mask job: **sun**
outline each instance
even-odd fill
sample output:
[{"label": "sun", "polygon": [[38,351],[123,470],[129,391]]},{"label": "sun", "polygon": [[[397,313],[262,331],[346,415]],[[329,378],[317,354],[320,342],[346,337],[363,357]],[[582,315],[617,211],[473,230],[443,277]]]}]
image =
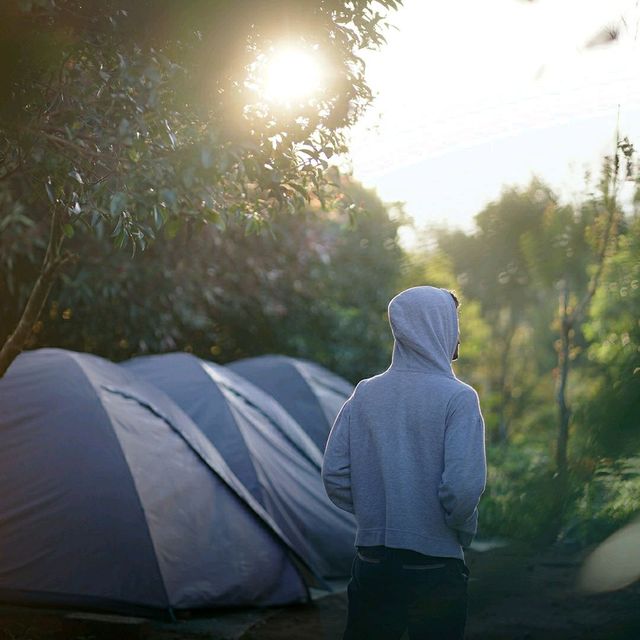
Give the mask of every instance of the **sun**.
[{"label": "sun", "polygon": [[325,78],[322,64],[318,57],[311,52],[298,47],[288,46],[275,49],[264,57],[260,65],[257,89],[265,100],[274,105],[289,107],[312,98],[322,90]]}]

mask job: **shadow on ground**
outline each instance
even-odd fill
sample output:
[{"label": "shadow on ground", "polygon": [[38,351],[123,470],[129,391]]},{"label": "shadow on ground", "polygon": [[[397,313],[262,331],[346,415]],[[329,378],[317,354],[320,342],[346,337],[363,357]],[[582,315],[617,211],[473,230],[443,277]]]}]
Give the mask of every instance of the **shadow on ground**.
[{"label": "shadow on ground", "polygon": [[[574,586],[578,570],[588,550],[574,552],[559,547],[536,551],[512,543],[506,547],[468,553],[467,562],[471,569],[469,622],[467,640],[640,640],[640,583],[608,594],[587,595],[577,592]],[[13,607],[0,609],[0,640],[223,640],[337,640],[341,638],[346,612],[346,596],[343,592],[318,598],[312,604],[264,610],[245,610],[184,618],[173,624],[139,619]]]}]

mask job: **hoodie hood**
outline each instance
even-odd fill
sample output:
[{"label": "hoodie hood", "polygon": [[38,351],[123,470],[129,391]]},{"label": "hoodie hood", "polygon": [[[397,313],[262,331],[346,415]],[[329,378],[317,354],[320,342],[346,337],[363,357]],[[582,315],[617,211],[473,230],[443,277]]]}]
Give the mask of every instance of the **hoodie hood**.
[{"label": "hoodie hood", "polygon": [[388,310],[390,324],[395,341],[391,366],[398,369],[415,369],[441,373],[453,377],[451,361],[458,341],[459,332],[457,311],[452,295],[446,290],[429,286],[421,286],[405,290],[391,300]]}]

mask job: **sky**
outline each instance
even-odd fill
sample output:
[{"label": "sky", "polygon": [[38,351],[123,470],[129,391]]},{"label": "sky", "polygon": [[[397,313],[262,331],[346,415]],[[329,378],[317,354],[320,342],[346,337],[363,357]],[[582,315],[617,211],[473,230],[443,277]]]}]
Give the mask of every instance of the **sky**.
[{"label": "sky", "polygon": [[[585,190],[585,170],[597,173],[603,155],[614,149],[616,127],[640,147],[640,2],[636,0],[453,0],[443,1],[405,0],[404,5],[393,17],[387,45],[377,52],[366,52],[367,77],[376,95],[375,103],[351,132],[350,161],[354,177],[376,190],[385,202],[402,201],[418,227],[434,224],[471,229],[474,215],[500,194],[503,185],[526,185],[534,174],[549,183],[563,198],[576,201]],[[609,45],[585,46],[605,27],[617,25],[621,31],[618,40]]]}]

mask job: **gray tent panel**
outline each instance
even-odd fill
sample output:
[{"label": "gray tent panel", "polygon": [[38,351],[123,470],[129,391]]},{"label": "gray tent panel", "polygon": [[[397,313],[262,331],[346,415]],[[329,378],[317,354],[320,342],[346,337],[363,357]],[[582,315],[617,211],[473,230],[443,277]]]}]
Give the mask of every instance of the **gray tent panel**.
[{"label": "gray tent panel", "polygon": [[305,380],[316,397],[323,411],[330,428],[344,403],[352,395],[354,388],[352,384],[316,363],[305,360],[295,359],[293,365]]},{"label": "gray tent panel", "polygon": [[[286,553],[279,548],[264,527],[258,526],[250,510],[225,504],[230,498],[228,489],[223,483],[211,483],[211,471],[199,461],[191,449],[174,433],[168,434],[165,425],[152,413],[137,402],[115,393],[105,392],[102,402],[113,417],[112,421],[134,478],[137,492],[144,507],[147,523],[171,607],[190,609],[222,602],[253,604],[271,600],[274,590],[283,592],[276,599],[284,602],[300,600],[300,580]],[[155,466],[160,473],[152,474],[147,471]],[[173,477],[171,472],[179,468],[179,477]],[[167,466],[164,461],[170,457],[172,461]],[[170,527],[167,522],[168,512],[171,516]]]},{"label": "gray tent panel", "polygon": [[343,379],[317,364],[309,361],[278,355],[266,355],[232,362],[227,367],[271,395],[303,428],[321,452],[324,450],[330,429],[342,405],[352,393],[354,387]]},{"label": "gray tent panel", "polygon": [[322,455],[315,444],[305,431],[275,399],[261,389],[227,367],[223,367],[204,361],[200,361],[201,367],[214,382],[224,396],[228,398],[235,396],[242,400],[242,405],[253,410],[263,418],[301,455],[320,472],[322,465]]},{"label": "gray tent panel", "polygon": [[[0,382],[0,499],[0,590],[45,592],[74,599],[76,595],[90,599],[129,602],[148,607],[165,608],[170,606],[161,577],[143,511],[136,495],[132,478],[107,414],[97,399],[95,391],[73,358],[60,356],[57,351],[20,355]],[[127,553],[126,562],[117,562],[124,549]]]},{"label": "gray tent panel", "polygon": [[167,397],[110,363],[94,357],[56,350],[42,350],[20,355],[0,382],[0,541],[0,592],[3,598],[25,602],[43,602],[126,610],[132,607],[185,608],[255,604],[274,604],[304,600],[307,591],[288,554],[284,535],[242,487],[198,428]]},{"label": "gray tent panel", "polygon": [[[265,412],[259,408],[265,400],[261,391],[251,395],[253,402],[247,400],[246,394],[250,392],[247,382],[243,380],[244,394],[233,390],[233,380],[229,380],[229,373],[225,368],[207,363],[202,363],[205,369],[223,392],[249,450],[263,488],[267,509],[285,532],[295,549],[324,577],[344,576],[349,573],[354,552],[355,522],[351,515],[335,507],[328,499],[321,481],[319,469],[314,466],[272,428],[271,422],[263,418]],[[276,405],[271,398],[268,404]]]},{"label": "gray tent panel", "polygon": [[[252,405],[293,447],[319,470],[322,464],[322,456],[312,440],[300,426],[271,396],[247,381],[244,377],[185,353],[172,353],[139,357],[120,364],[163,391],[188,414],[210,441],[214,444],[236,476],[255,497],[259,495],[258,481],[250,458],[246,443],[238,431],[222,390],[239,396],[248,404]],[[207,393],[202,393],[203,388],[208,389]]]},{"label": "gray tent panel", "polygon": [[[272,398],[226,368],[204,362],[186,354],[166,354],[135,359],[125,364],[140,376],[157,385],[177,402],[195,421],[202,420],[208,427],[202,429],[220,451],[234,451],[245,460],[226,460],[232,469],[251,464],[260,491],[254,495],[282,530],[292,546],[317,573],[328,577],[348,574],[353,552],[355,525],[351,516],[337,509],[327,498],[320,479],[321,458],[318,450],[301,428]],[[216,431],[217,420],[223,419],[231,414],[236,433],[233,438],[242,440],[244,447],[226,447],[223,438],[229,437],[227,428]],[[204,398],[210,406],[204,411]]]},{"label": "gray tent panel", "polygon": [[[247,490],[257,499],[260,495],[259,483],[245,443],[238,432],[233,418],[219,389],[210,384],[210,379],[199,364],[197,358],[188,354],[168,354],[164,356],[150,356],[140,357],[120,364],[127,370],[132,372],[165,393],[188,414],[206,437],[216,448],[231,471]],[[209,390],[207,394],[197,393],[203,386]]]},{"label": "gray tent panel", "polygon": [[[309,594],[298,570],[309,576],[309,569],[289,552],[292,545],[268,513],[257,503],[233,474],[220,454],[182,410],[156,387],[145,383],[132,373],[102,359],[94,358],[93,366],[87,371],[102,390],[135,402],[158,419],[153,423],[159,427],[161,423],[170,428],[158,431],[154,455],[149,456],[149,433],[133,419],[126,422],[127,430],[140,436],[129,444],[142,449],[148,463],[131,465],[133,475],[149,482],[148,470],[154,465],[159,476],[151,483],[149,496],[168,495],[177,488],[190,487],[183,492],[189,501],[182,504],[163,499],[158,512],[162,527],[150,530],[159,537],[153,539],[159,559],[178,555],[173,568],[191,561],[200,568],[183,576],[187,585],[198,585],[200,604],[172,600],[172,606],[188,608],[216,605],[277,604],[305,600]],[[193,525],[195,514],[202,507],[215,522],[215,529],[204,529],[211,535],[198,543],[199,532]],[[189,479],[195,468],[199,468],[217,490],[212,501],[204,495],[203,473],[188,486]],[[174,573],[168,572],[174,588],[168,595],[181,595],[183,589]],[[210,573],[207,561],[222,563],[220,573]],[[171,465],[180,472],[173,485],[170,480]],[[147,518],[154,513],[150,504],[144,504]],[[167,508],[173,506],[171,522],[166,520]],[[168,466],[166,462],[172,450],[175,455]],[[235,533],[235,538],[225,538],[225,533]],[[163,444],[166,455],[159,455]],[[213,601],[208,598],[218,592]]]}]

